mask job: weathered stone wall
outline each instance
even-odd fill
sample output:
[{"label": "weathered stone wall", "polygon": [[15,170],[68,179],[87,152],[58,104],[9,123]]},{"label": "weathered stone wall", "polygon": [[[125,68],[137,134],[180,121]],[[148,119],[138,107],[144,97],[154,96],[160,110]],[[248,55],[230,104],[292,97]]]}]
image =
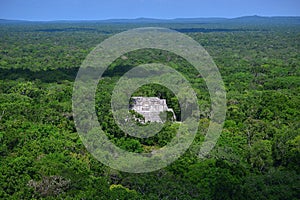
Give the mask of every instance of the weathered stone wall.
[{"label": "weathered stone wall", "polygon": [[157,97],[132,97],[132,102],[131,109],[144,116],[145,120],[146,123],[147,121],[154,122],[158,122],[162,123],[163,122],[159,115],[161,112],[168,111],[172,112],[174,117],[175,117],[175,115],[172,109],[169,109],[166,103],[166,100],[164,99],[160,99]]}]

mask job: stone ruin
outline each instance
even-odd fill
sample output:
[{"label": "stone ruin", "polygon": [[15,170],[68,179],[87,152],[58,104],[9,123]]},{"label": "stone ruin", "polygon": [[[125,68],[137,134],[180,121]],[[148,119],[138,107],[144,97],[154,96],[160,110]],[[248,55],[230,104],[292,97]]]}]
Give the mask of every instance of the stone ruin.
[{"label": "stone ruin", "polygon": [[156,122],[161,123],[165,122],[160,118],[160,113],[168,111],[173,113],[173,119],[176,120],[176,117],[174,112],[173,109],[169,108],[168,107],[165,99],[160,99],[157,97],[132,97],[132,102],[130,106],[130,109],[140,114],[145,118],[145,122]]}]

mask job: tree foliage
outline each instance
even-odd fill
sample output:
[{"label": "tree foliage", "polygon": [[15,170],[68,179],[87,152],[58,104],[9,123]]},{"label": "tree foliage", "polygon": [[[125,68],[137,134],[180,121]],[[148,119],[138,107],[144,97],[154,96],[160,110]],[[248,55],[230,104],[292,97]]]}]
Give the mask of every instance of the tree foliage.
[{"label": "tree foliage", "polygon": [[[200,113],[199,129],[191,147],[177,160],[166,168],[146,174],[130,174],[113,170],[97,161],[85,148],[76,132],[72,111],[72,97],[73,85],[77,71],[85,57],[93,47],[111,35],[126,29],[143,25],[131,24],[117,24],[77,23],[49,23],[0,25],[0,199],[176,199],[298,199],[300,183],[299,171],[300,161],[300,106],[300,80],[300,41],[299,26],[262,26],[235,24],[159,24],[176,29],[185,28],[186,33],[205,47],[216,62],[226,86],[227,96],[227,115],[223,131],[216,145],[207,157],[200,159],[197,154],[205,136],[211,117],[210,97],[204,80],[186,60],[170,52],[148,49],[131,52],[120,57],[112,63],[98,84],[95,101],[98,120],[109,139],[120,148],[135,153],[149,153],[163,147],[175,136],[180,124],[169,119],[158,134],[149,138],[135,138],[123,132],[116,124],[110,106],[110,100],[115,85],[121,76],[133,67],[150,62],[162,63],[180,71],[191,84],[197,95]],[[156,84],[148,84],[138,89],[132,96],[154,96],[166,99],[168,106],[173,109],[179,122],[181,112],[177,97],[169,89]],[[220,31],[217,26],[228,26],[226,31]],[[212,30],[204,33],[188,30],[205,30]],[[187,29],[186,26],[199,29]]]}]

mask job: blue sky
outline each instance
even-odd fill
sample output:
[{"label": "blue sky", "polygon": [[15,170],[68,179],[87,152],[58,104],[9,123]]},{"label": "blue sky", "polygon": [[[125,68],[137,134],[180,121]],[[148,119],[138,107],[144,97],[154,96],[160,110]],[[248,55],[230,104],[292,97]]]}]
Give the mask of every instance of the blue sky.
[{"label": "blue sky", "polygon": [[141,17],[158,18],[162,18],[166,19],[171,18],[212,17],[230,17],[228,18],[250,15],[275,16],[300,16],[300,0],[46,0],[0,0],[0,18],[5,19],[45,20],[83,20],[100,19],[123,18],[136,18]]}]

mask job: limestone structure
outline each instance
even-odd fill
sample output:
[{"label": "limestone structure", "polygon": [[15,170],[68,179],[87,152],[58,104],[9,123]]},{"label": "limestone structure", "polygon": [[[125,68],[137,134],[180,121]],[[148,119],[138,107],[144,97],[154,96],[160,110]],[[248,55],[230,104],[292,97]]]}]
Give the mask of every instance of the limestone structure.
[{"label": "limestone structure", "polygon": [[131,109],[144,116],[145,120],[145,122],[156,122],[163,123],[163,121],[160,117],[160,113],[163,112],[168,111],[173,113],[173,117],[175,121],[176,119],[173,109],[168,108],[167,104],[165,99],[160,99],[157,97],[132,97],[132,103],[130,107],[130,109]]}]

